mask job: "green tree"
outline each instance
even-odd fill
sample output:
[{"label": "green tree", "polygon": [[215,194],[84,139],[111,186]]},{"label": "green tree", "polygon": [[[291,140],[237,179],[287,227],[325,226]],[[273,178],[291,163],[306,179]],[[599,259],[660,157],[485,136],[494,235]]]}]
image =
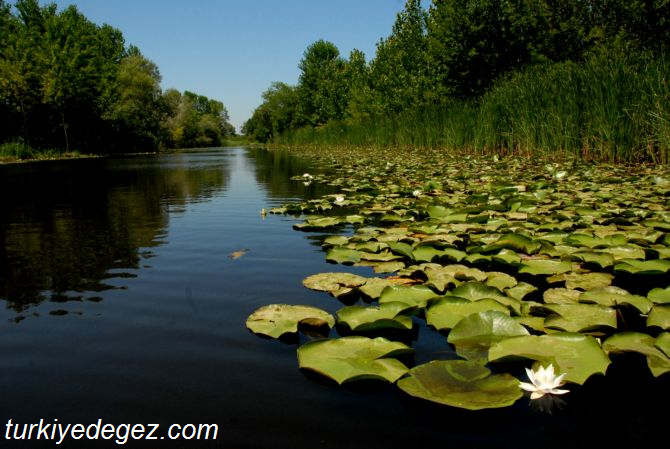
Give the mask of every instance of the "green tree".
[{"label": "green tree", "polygon": [[298,87],[300,122],[314,126],[322,125],[333,119],[342,119],[347,105],[347,87],[343,77],[344,69],[344,61],[340,56],[338,48],[332,43],[323,40],[319,40],[308,46],[299,65],[301,71]]},{"label": "green tree", "polygon": [[121,150],[128,151],[136,151],[140,149],[150,150],[156,148],[159,142],[160,126],[165,109],[162,102],[160,84],[161,77],[157,66],[141,54],[138,48],[131,46],[127,55],[120,61],[116,81],[116,91],[112,94],[115,100],[104,115],[105,119],[111,121],[116,132],[123,138]]}]

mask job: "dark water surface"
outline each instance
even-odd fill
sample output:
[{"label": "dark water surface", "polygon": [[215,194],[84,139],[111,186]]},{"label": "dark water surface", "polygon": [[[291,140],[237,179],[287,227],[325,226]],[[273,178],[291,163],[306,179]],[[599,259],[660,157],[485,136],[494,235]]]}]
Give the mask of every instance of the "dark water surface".
[{"label": "dark water surface", "polygon": [[[327,295],[306,290],[300,283],[307,275],[327,271],[351,271],[370,276],[370,271],[326,264],[318,236],[291,230],[296,218],[259,214],[262,208],[329,192],[325,188],[288,180],[292,176],[316,170],[285,154],[253,149],[225,148],[152,156],[35,163],[0,167],[0,299],[5,305],[0,311],[0,447],[38,447],[36,440],[22,444],[5,438],[7,419],[17,423],[94,423],[160,423],[156,436],[165,436],[171,423],[215,423],[219,425],[217,442],[154,440],[127,441],[134,447],[313,448],[430,447],[478,448],[561,447],[611,447],[667,444],[668,380],[651,378],[642,362],[629,370],[590,380],[584,388],[574,387],[562,408],[548,414],[529,406],[527,398],[507,409],[467,412],[410,398],[394,387],[374,384],[342,389],[308,377],[297,369],[296,345],[260,338],[247,331],[244,322],[253,309],[269,303],[310,304],[334,312],[342,305]],[[416,362],[426,361],[446,349],[446,340],[421,328]],[[104,442],[67,439],[59,446],[51,440],[41,445],[56,447],[99,447]],[[231,259],[230,252],[249,250],[242,258]]]}]

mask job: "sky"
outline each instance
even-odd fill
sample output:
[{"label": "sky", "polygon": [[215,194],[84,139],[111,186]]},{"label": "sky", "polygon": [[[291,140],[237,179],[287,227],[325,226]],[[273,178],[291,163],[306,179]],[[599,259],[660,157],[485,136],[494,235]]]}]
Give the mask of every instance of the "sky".
[{"label": "sky", "polygon": [[[146,57],[156,63],[160,70],[163,89],[174,88],[180,91],[188,90],[223,102],[229,113],[231,123],[239,129],[262,101],[261,94],[276,80],[296,85],[299,75],[298,65],[306,48],[315,41],[323,39],[334,43],[346,59],[352,49],[357,48],[365,53],[368,60],[373,57],[377,42],[390,34],[397,13],[403,9],[405,0],[54,0],[60,10],[72,4],[90,20],[99,25],[106,23],[123,32],[126,44],[136,45]],[[43,0],[41,4],[52,2]]]}]

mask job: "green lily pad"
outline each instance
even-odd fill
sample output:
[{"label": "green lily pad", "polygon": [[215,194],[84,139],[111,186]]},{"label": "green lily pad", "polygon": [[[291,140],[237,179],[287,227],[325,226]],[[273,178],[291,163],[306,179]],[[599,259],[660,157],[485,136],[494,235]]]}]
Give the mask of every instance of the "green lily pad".
[{"label": "green lily pad", "polygon": [[498,263],[515,266],[519,265],[521,262],[521,257],[515,252],[511,250],[507,249],[501,249],[500,252],[491,256],[491,260],[492,260]]},{"label": "green lily pad", "polygon": [[635,332],[623,332],[609,337],[603,344],[603,348],[608,352],[636,352],[646,356],[648,365],[652,374],[656,377],[670,371],[670,360],[665,353],[656,346],[656,339],[646,334]]},{"label": "green lily pad", "polygon": [[381,295],[382,291],[387,287],[395,285],[392,281],[388,279],[378,278],[367,278],[366,282],[358,288],[360,292],[369,298],[374,300],[378,299]]},{"label": "green lily pad", "polygon": [[248,318],[246,322],[246,327],[255,333],[268,336],[274,338],[280,338],[283,334],[296,333],[300,324],[316,327],[326,326],[331,327],[336,323],[333,316],[322,310],[314,307],[298,305],[273,304],[262,307],[253,312]]},{"label": "green lily pad", "polygon": [[647,326],[651,327],[655,326],[665,330],[670,330],[670,306],[666,305],[657,305],[659,304],[653,306],[651,310],[647,319]]},{"label": "green lily pad", "polygon": [[334,380],[339,384],[352,381],[368,379],[383,380],[394,382],[409,370],[405,365],[392,357],[413,353],[413,349],[402,343],[390,341],[381,337],[373,339],[360,336],[351,336],[337,339],[328,339],[312,341],[301,346],[297,349],[299,368],[311,370]]},{"label": "green lily pad", "polygon": [[533,254],[539,250],[541,245],[537,242],[535,242],[530,238],[522,234],[514,233],[510,233],[502,236],[496,241],[484,248],[484,252],[488,253],[489,252],[497,251],[501,249],[507,249],[528,254]]},{"label": "green lily pad", "polygon": [[607,286],[589,290],[581,294],[579,298],[579,302],[586,303],[592,303],[614,307],[624,304],[630,305],[636,308],[643,314],[648,314],[652,306],[652,302],[645,297],[631,294],[627,291],[618,287],[612,286]]},{"label": "green lily pad", "polygon": [[485,280],[486,285],[497,288],[498,290],[503,291],[506,289],[511,288],[517,285],[517,281],[514,277],[502,272],[488,272],[487,275],[486,282]]},{"label": "green lily pad", "polygon": [[614,309],[604,306],[596,304],[548,304],[543,307],[557,314],[549,316],[545,320],[545,327],[571,332],[585,332],[606,327],[616,329],[617,325],[617,315]]},{"label": "green lily pad", "polygon": [[547,304],[574,304],[578,302],[579,296],[583,293],[582,291],[564,288],[553,288],[545,291],[543,295],[544,302]]},{"label": "green lily pad", "polygon": [[505,290],[505,294],[510,297],[516,300],[520,301],[524,299],[524,297],[533,292],[538,290],[538,288],[532,285],[525,282],[519,282],[516,286],[509,288]]},{"label": "green lily pad", "polygon": [[340,226],[343,221],[338,217],[311,217],[307,218],[305,222],[301,224],[297,224],[293,225],[293,229],[304,231],[315,231],[328,229]]},{"label": "green lily pad", "polygon": [[597,251],[599,252],[606,253],[612,255],[615,261],[634,260],[644,260],[646,255],[644,250],[638,246],[630,245],[623,246],[617,246],[604,249]]},{"label": "green lily pad", "polygon": [[450,292],[451,295],[474,301],[487,298],[494,299],[505,299],[507,298],[501,291],[494,287],[492,287],[480,282],[468,282],[459,286]]},{"label": "green lily pad", "polygon": [[457,323],[449,334],[448,342],[454,345],[459,355],[470,360],[487,362],[487,352],[490,346],[503,339],[530,334],[526,328],[510,317],[508,313],[495,310],[489,310],[468,315]]},{"label": "green lily pad", "polygon": [[605,374],[610,361],[594,337],[576,333],[560,332],[549,335],[516,337],[502,340],[494,345],[489,349],[489,362],[511,357],[520,357],[554,364],[558,373],[566,373],[565,381],[582,384],[591,376],[595,374]]},{"label": "green lily pad", "polygon": [[655,346],[663,351],[666,356],[670,357],[670,332],[665,332],[661,334],[656,338]]},{"label": "green lily pad", "polygon": [[362,252],[344,247],[336,246],[329,250],[326,255],[326,261],[334,263],[345,264],[353,264],[361,261]]},{"label": "green lily pad", "polygon": [[380,296],[379,301],[380,304],[391,302],[401,302],[409,305],[413,307],[425,308],[429,300],[430,300],[439,296],[431,289],[422,285],[407,286],[401,285],[393,285],[385,288]]},{"label": "green lily pad", "polygon": [[655,288],[649,291],[647,298],[655,304],[670,304],[670,287],[663,289],[659,288]]},{"label": "green lily pad", "polygon": [[312,290],[327,292],[335,297],[339,297],[347,295],[353,292],[354,288],[362,286],[367,282],[367,278],[350,273],[336,272],[328,272],[326,273],[321,273],[309,276],[303,280],[303,285]]},{"label": "green lily pad", "polygon": [[568,261],[541,259],[532,259],[530,260],[526,260],[520,264],[519,273],[526,273],[534,275],[554,275],[567,272],[572,271],[573,267],[572,263]]},{"label": "green lily pad", "polygon": [[408,316],[400,314],[413,308],[405,303],[397,302],[390,302],[375,306],[363,306],[355,305],[342,308],[337,312],[338,322],[344,323],[353,331],[363,331],[381,329],[403,329],[410,330],[413,326],[413,320]]},{"label": "green lily pad", "polygon": [[425,284],[432,287],[437,291],[444,292],[450,284],[457,285],[461,284],[461,281],[476,280],[482,281],[487,278],[487,274],[480,270],[475,268],[469,268],[463,265],[446,265],[448,266],[427,267],[424,271],[429,280]]},{"label": "green lily pad", "polygon": [[661,259],[644,261],[631,259],[624,259],[619,261],[614,267],[614,272],[624,272],[632,274],[644,275],[651,274],[666,274],[670,269],[670,260]]},{"label": "green lily pad", "polygon": [[426,312],[426,322],[439,330],[451,329],[462,319],[474,313],[493,310],[509,315],[510,313],[509,309],[493,299],[485,299],[474,301],[453,297],[448,297],[442,299],[430,306]]},{"label": "green lily pad", "polygon": [[446,361],[433,361],[416,367],[409,371],[409,375],[398,382],[398,387],[412,396],[455,407],[471,410],[506,407],[511,405],[523,396],[518,384],[518,380],[509,374],[492,375],[489,369],[478,364],[459,360],[448,360]]},{"label": "green lily pad", "polygon": [[412,246],[406,243],[402,242],[389,242],[388,244],[391,251],[396,254],[406,257],[410,259],[414,259],[413,250]]},{"label": "green lily pad", "polygon": [[614,265],[614,257],[610,254],[599,252],[575,252],[570,255],[570,259],[573,260],[582,262],[595,264],[603,268],[604,268]]},{"label": "green lily pad", "polygon": [[565,281],[565,286],[569,289],[577,289],[588,290],[608,286],[612,283],[614,276],[608,273],[591,272],[587,273],[577,273],[572,272],[568,273],[564,273],[552,276],[546,280],[551,283]]}]

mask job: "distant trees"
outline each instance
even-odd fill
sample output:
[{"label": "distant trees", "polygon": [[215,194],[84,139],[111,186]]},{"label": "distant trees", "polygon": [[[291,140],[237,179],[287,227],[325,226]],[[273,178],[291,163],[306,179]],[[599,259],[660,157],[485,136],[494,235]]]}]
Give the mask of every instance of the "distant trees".
[{"label": "distant trees", "polygon": [[0,142],[21,141],[37,148],[73,149],[98,152],[152,150],[162,147],[201,145],[217,145],[234,132],[222,103],[192,94],[184,95],[193,104],[195,119],[178,123],[187,138],[173,140],[171,125],[178,122],[175,116],[189,107],[170,107],[170,94],[161,92],[159,68],[134,46],[126,47],[122,33],[109,25],[99,26],[90,21],[73,6],[59,12],[55,4],[40,6],[38,0],[17,0],[13,7],[0,0]]},{"label": "distant trees", "polygon": [[[636,53],[646,52],[667,53],[670,45],[670,2],[665,0],[434,0],[426,11],[419,0],[406,0],[403,10],[398,13],[390,35],[378,42],[375,56],[369,62],[359,50],[352,51],[348,60],[342,59],[335,44],[320,40],[308,46],[299,65],[301,72],[297,87],[282,85],[284,101],[278,103],[269,91],[244,128],[247,135],[262,141],[268,141],[284,132],[306,126],[317,128],[329,122],[358,122],[399,115],[436,106],[446,106],[455,101],[476,101],[498,82],[533,65],[550,65],[570,61],[581,65],[589,58],[615,50]],[[279,116],[290,116],[291,120],[276,121]]]}]

